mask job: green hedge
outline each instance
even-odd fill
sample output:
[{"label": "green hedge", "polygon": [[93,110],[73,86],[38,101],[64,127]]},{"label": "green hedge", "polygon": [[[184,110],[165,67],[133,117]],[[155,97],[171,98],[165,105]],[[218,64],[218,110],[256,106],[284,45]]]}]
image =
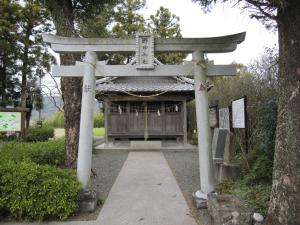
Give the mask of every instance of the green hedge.
[{"label": "green hedge", "polygon": [[53,138],[54,136],[54,128],[50,127],[43,127],[41,128],[29,128],[28,130],[27,137],[27,141],[46,141],[50,138]]},{"label": "green hedge", "polygon": [[98,113],[94,113],[94,127],[97,128],[104,127],[104,114],[101,112],[96,112]]},{"label": "green hedge", "polygon": [[80,184],[76,181],[76,177],[73,171],[58,168],[45,165],[40,165],[30,162],[24,162],[18,163],[11,162],[0,165],[0,211],[4,211],[8,213],[12,216],[19,219],[23,218],[26,219],[42,220],[49,217],[56,217],[60,219],[65,219],[75,211],[78,207],[77,203],[78,195],[81,190]]},{"label": "green hedge", "polygon": [[64,162],[65,158],[64,139],[55,140],[44,142],[34,142],[30,143],[14,142],[7,142],[0,146],[0,160],[1,158],[0,164],[7,161],[20,162],[28,160],[39,164],[62,165]]}]

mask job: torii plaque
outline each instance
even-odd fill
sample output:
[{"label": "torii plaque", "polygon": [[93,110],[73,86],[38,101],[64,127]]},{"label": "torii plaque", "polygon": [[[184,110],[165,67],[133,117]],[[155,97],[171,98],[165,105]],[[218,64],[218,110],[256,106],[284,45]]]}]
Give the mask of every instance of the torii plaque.
[{"label": "torii plaque", "polygon": [[[172,39],[154,38],[148,34],[143,34],[137,35],[136,39],[94,38],[89,39],[83,38],[72,38],[49,35],[43,35],[44,41],[51,44],[51,48],[56,52],[61,53],[69,52],[78,53],[86,52],[85,61],[76,63],[76,66],[54,66],[53,71],[54,76],[84,77],[83,82],[82,102],[79,145],[78,154],[77,177],[86,189],[90,177],[92,154],[93,103],[95,92],[95,77],[112,76],[116,77],[125,76],[181,76],[194,74],[195,83],[194,86],[195,92],[198,138],[199,159],[201,190],[197,192],[204,203],[208,194],[214,190],[214,185],[213,166],[211,144],[211,137],[209,123],[209,113],[206,82],[207,76],[230,76],[236,74],[236,68],[232,65],[214,65],[204,59],[204,53],[218,53],[231,52],[235,50],[238,44],[244,41],[246,32],[226,36],[206,38],[192,38]],[[192,62],[184,65],[154,65],[154,52],[172,52],[193,53]],[[103,52],[136,53],[135,62],[124,65],[104,65],[97,61],[96,52]]]}]

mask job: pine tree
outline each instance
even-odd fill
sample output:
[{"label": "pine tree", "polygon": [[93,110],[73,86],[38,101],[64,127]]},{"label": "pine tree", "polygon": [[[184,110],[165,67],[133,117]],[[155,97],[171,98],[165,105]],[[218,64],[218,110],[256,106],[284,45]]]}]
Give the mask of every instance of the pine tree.
[{"label": "pine tree", "polygon": [[[26,1],[21,3],[16,1],[10,1],[4,0],[0,2],[1,17],[0,21],[1,29],[0,33],[1,37],[0,47],[1,51],[1,80],[1,96],[2,98],[1,105],[5,107],[7,103],[12,104],[8,101],[14,101],[15,106],[21,105],[22,107],[26,107],[26,99],[32,102],[39,98],[32,98],[37,96],[35,81],[39,77],[44,76],[45,72],[50,70],[50,64],[53,59],[48,52],[45,45],[42,41],[41,37],[41,33],[49,31],[51,27],[48,14],[37,1]],[[22,102],[18,104],[20,96]],[[42,106],[41,102],[38,106]]]},{"label": "pine tree", "polygon": [[16,3],[11,2],[8,0],[2,0],[0,3],[0,58],[0,107],[6,107],[6,105],[11,104],[13,97],[17,97],[15,89],[19,86],[19,81],[16,76],[18,70],[17,65],[18,54],[16,54],[18,51],[17,45],[18,35],[18,26],[20,5]]},{"label": "pine tree", "polygon": [[[150,17],[150,21],[148,23],[148,27],[150,31],[155,37],[166,38],[182,38],[179,21],[180,21],[179,17],[169,11],[169,9],[165,8],[162,5],[157,11],[155,15],[151,15]],[[158,60],[164,64],[179,64],[183,62],[183,60],[186,56],[185,54],[179,53],[161,53],[155,55]]]}]

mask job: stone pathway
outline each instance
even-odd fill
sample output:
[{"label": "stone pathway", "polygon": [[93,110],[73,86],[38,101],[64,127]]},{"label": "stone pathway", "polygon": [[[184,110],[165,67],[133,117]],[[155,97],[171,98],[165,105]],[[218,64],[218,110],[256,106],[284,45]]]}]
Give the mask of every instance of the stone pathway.
[{"label": "stone pathway", "polygon": [[113,186],[97,220],[97,224],[102,225],[175,225],[195,225],[197,224],[191,214],[187,204],[177,183],[164,157],[163,153],[159,152],[131,152],[128,157],[116,181]]}]

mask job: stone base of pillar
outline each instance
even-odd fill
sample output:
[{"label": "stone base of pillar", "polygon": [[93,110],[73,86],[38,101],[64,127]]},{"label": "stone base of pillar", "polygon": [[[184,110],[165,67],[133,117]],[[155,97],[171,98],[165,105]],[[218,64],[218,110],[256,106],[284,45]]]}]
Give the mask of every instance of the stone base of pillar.
[{"label": "stone base of pillar", "polygon": [[78,211],[81,212],[94,212],[97,206],[98,198],[98,197],[97,193],[93,190],[89,189],[86,189],[82,191],[79,196],[78,203],[79,207]]},{"label": "stone base of pillar", "polygon": [[200,190],[197,191],[193,194],[192,194],[194,201],[195,207],[198,209],[203,209],[207,208],[207,205],[208,195],[204,193]]}]

